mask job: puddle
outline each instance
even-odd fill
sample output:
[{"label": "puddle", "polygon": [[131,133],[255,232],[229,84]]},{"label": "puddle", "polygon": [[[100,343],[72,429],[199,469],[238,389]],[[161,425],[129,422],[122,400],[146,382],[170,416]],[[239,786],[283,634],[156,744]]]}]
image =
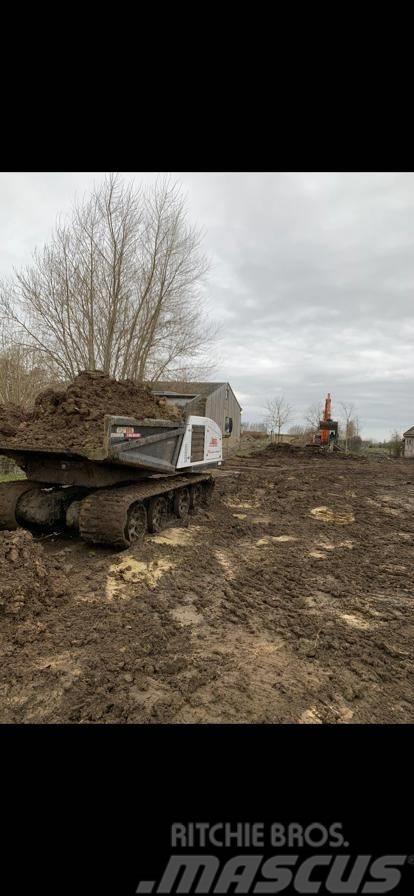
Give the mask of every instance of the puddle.
[{"label": "puddle", "polygon": [[341,525],[344,524],[349,524],[355,521],[354,515],[351,511],[335,512],[324,505],[320,507],[316,507],[309,512],[315,519],[327,522]]}]

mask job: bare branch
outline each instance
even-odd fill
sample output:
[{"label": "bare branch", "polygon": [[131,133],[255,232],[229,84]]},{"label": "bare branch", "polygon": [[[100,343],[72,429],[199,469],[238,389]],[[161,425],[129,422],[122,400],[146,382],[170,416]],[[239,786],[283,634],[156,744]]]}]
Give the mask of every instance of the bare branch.
[{"label": "bare branch", "polygon": [[288,422],[292,415],[292,408],[284,398],[283,396],[280,396],[268,401],[266,405],[268,413],[266,422],[272,433],[276,433],[277,442],[279,442],[282,427]]},{"label": "bare branch", "polygon": [[1,286],[0,309],[14,325],[14,342],[34,346],[63,378],[72,377],[81,369],[101,369],[113,376],[142,380],[161,374],[165,377],[178,368],[212,365],[207,353],[218,331],[208,321],[199,287],[208,270],[208,263],[201,247],[201,233],[188,222],[186,204],[178,185],[166,178],[145,189],[124,183],[119,175],[110,174],[89,196],[76,203],[68,223],[57,222],[50,243],[34,253],[31,264],[15,273],[11,281]]}]

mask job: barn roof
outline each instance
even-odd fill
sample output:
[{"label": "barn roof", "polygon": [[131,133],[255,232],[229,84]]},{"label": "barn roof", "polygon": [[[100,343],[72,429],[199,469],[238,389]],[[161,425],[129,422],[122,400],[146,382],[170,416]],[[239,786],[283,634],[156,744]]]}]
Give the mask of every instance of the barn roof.
[{"label": "barn roof", "polygon": [[207,396],[211,394],[226,383],[222,382],[190,382],[168,381],[156,381],[150,384],[153,392],[161,392],[176,395],[198,395]]},{"label": "barn roof", "polygon": [[160,393],[165,396],[176,397],[187,395],[199,400],[206,398],[224,385],[229,387],[241,411],[242,408],[231,386],[228,382],[198,382],[188,381],[184,382],[176,381],[155,381],[149,384],[152,391],[156,394]]},{"label": "barn roof", "polygon": [[414,437],[414,426],[410,428],[410,429],[403,433],[403,437]]}]

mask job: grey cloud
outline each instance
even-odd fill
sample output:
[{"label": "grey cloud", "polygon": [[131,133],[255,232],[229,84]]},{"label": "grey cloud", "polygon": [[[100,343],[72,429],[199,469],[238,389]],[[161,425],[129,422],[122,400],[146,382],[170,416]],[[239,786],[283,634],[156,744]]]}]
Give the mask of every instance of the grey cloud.
[{"label": "grey cloud", "polygon": [[[414,384],[413,338],[414,334],[414,174],[383,173],[290,173],[284,174],[174,173],[186,192],[192,219],[205,229],[205,247],[213,261],[207,292],[211,314],[221,324],[217,377],[228,379],[239,394],[246,419],[262,419],[267,399],[283,391],[295,409],[298,423],[307,406],[323,399],[330,390],[337,408],[340,401],[354,401],[366,435],[385,436],[395,427],[403,430],[414,424],[413,388]],[[80,196],[101,174],[5,174],[0,176],[1,274],[7,274],[13,264],[25,263],[35,245],[46,241],[58,212],[68,210],[75,192]],[[137,182],[154,180],[156,174],[132,174]]]}]

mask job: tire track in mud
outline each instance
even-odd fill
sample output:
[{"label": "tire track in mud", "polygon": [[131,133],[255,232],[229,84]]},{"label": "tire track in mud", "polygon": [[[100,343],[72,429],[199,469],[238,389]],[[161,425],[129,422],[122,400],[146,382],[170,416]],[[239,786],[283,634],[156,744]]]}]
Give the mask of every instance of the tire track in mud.
[{"label": "tire track in mud", "polygon": [[[412,645],[413,639],[411,570],[413,558],[414,526],[409,513],[414,497],[407,463],[359,463],[352,460],[290,457],[275,465],[238,463],[239,474],[227,464],[218,476],[212,507],[191,517],[189,527],[177,527],[147,540],[141,548],[119,554],[99,549],[92,551],[78,541],[47,543],[47,549],[69,574],[73,599],[60,608],[50,608],[14,629],[8,620],[0,638],[4,658],[0,683],[0,721],[241,722],[414,722]],[[331,514],[314,516],[311,510],[326,506]],[[355,519],[337,523],[349,513]]]}]

